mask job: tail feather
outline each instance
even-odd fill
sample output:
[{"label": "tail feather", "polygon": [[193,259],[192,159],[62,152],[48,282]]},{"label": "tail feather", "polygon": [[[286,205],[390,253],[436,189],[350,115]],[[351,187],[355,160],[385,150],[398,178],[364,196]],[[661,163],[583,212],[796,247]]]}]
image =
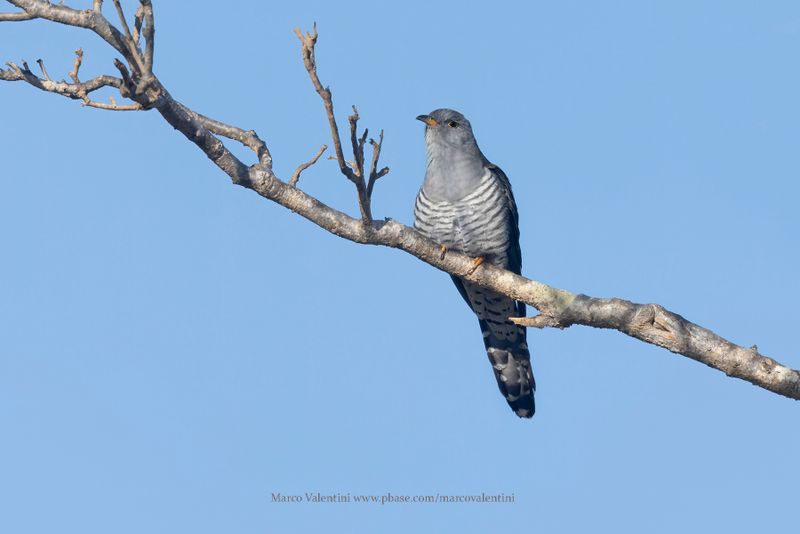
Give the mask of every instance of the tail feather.
[{"label": "tail feather", "polygon": [[493,335],[491,327],[486,321],[480,320],[479,322],[484,335],[484,341],[488,358],[492,366],[499,389],[514,412],[520,417],[529,418],[535,414],[535,404],[534,399],[535,383],[530,364],[530,356],[524,336],[517,336],[518,339],[511,342],[505,339],[500,339]]},{"label": "tail feather", "polygon": [[507,297],[454,277],[454,281],[462,295],[478,317],[488,358],[492,366],[499,389],[512,409],[519,417],[528,418],[533,417],[535,410],[534,400],[535,384],[530,361],[530,354],[526,340],[526,329],[509,321],[508,316],[525,316],[525,305]]}]

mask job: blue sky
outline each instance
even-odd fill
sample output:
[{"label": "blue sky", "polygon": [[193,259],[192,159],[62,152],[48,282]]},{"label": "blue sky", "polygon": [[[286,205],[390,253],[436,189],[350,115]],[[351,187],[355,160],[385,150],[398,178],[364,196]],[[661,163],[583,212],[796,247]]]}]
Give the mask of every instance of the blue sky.
[{"label": "blue sky", "polygon": [[[537,414],[532,421],[517,420],[496,390],[476,322],[445,275],[398,251],[351,244],[236,186],[156,114],[101,112],[18,83],[1,83],[0,208],[0,531],[18,533],[329,532],[671,532],[780,530],[792,525],[797,496],[800,405],[676,355],[612,332],[580,328],[529,332],[537,381]],[[424,170],[422,127],[413,117],[445,105],[468,115],[483,150],[512,180],[520,212],[525,275],[575,292],[659,303],[736,342],[799,368],[797,331],[800,140],[800,5],[795,2],[594,2],[343,4],[315,1],[282,5],[248,2],[198,8],[157,1],[156,73],[175,97],[201,113],[258,131],[272,149],[277,172],[285,178],[329,139],[322,107],[307,78],[292,28],[318,22],[320,77],[331,86],[341,123],[351,104],[358,104],[364,125],[386,131],[383,157],[392,170],[375,189],[374,213],[408,223]],[[77,29],[34,22],[0,24],[2,61],[43,58],[52,77],[66,77],[76,47],[85,49],[83,76],[111,72],[112,55],[99,39]],[[514,494],[514,504],[273,504],[271,494],[316,492],[361,494]],[[356,214],[355,193],[329,160],[305,172],[300,187],[336,207]]]}]

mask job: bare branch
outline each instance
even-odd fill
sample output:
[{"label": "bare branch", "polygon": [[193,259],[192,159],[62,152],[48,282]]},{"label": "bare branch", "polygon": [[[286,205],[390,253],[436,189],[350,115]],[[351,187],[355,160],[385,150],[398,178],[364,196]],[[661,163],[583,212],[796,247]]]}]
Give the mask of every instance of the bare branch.
[{"label": "bare branch", "polygon": [[292,175],[288,183],[291,187],[296,187],[300,177],[301,173],[309,167],[315,164],[324,152],[328,148],[327,145],[323,144],[317,153],[308,161],[299,165]]},{"label": "bare branch", "polygon": [[353,156],[353,160],[349,162],[352,172],[348,177],[356,186],[359,209],[363,220],[368,222],[372,222],[372,216],[370,202],[366,192],[366,187],[364,177],[364,147],[368,133],[366,128],[360,138],[357,133],[359,116],[357,108],[355,105],[352,106],[353,114],[348,117],[351,145]]},{"label": "bare branch", "polygon": [[68,73],[70,77],[76,84],[80,84],[79,74],[79,70],[82,64],[83,51],[80,47],[74,51],[76,55],[73,66],[73,70]]},{"label": "bare branch", "polygon": [[101,13],[102,11],[102,6],[103,0],[93,0],[93,10],[96,12]]},{"label": "bare branch", "polygon": [[126,111],[143,109],[140,105],[136,103],[127,105],[107,104],[96,102],[89,99],[88,94],[103,87],[112,87],[119,88],[123,82],[118,78],[105,75],[94,78],[86,82],[80,82],[77,78],[77,69],[80,65],[80,54],[76,59],[76,67],[70,74],[74,74],[75,83],[59,82],[40,78],[31,72],[26,62],[20,67],[12,62],[8,62],[9,70],[0,69],[0,79],[7,81],[24,81],[43,91],[55,93],[73,99],[81,100],[85,106],[118,111]]},{"label": "bare branch", "polygon": [[331,90],[327,87],[323,87],[318,77],[315,58],[315,46],[318,36],[315,24],[313,31],[304,35],[298,28],[294,30],[301,42],[301,50],[304,64],[314,86],[323,101],[330,127],[336,157],[341,173],[356,186],[359,208],[363,222],[372,222],[372,217],[369,200],[367,196],[363,170],[363,147],[366,141],[367,133],[366,129],[361,139],[357,134],[357,124],[359,117],[357,109],[353,105],[353,114],[348,117],[350,128],[350,136],[354,160],[349,165],[345,158],[343,152],[338,128],[335,118]]},{"label": "bare branch", "polygon": [[113,63],[120,73],[122,79],[122,83],[120,89],[122,96],[130,99],[132,92],[135,92],[135,84],[134,84],[130,73],[124,63],[118,59],[115,59]]},{"label": "bare branch", "polygon": [[123,11],[120,0],[113,0],[114,5],[125,37],[129,44],[135,48],[132,36]]},{"label": "bare branch", "polygon": [[145,23],[143,36],[145,40],[145,66],[146,72],[152,74],[154,55],[154,40],[155,36],[154,19],[151,1],[149,0],[140,0],[140,6],[143,11]]},{"label": "bare branch", "polygon": [[[122,8],[120,0],[113,0],[120,23],[123,30],[124,37],[124,41],[133,59],[131,65],[136,73],[142,75],[146,75],[152,72],[152,60],[148,64],[147,59],[142,57],[142,54],[137,45],[138,33],[136,38],[132,35]],[[145,9],[143,1],[140,7]]]},{"label": "bare branch", "polygon": [[265,143],[258,136],[254,130],[250,130],[246,131],[242,129],[205,116],[179,104],[187,113],[191,114],[196,121],[211,132],[236,141],[249,148],[256,153],[260,164],[265,165],[271,165],[272,161],[271,155]]},{"label": "bare branch", "polygon": [[543,329],[548,327],[561,328],[565,328],[553,317],[548,315],[540,314],[532,317],[509,317],[508,319],[514,323],[523,326]]},{"label": "bare branch", "polygon": [[43,91],[55,93],[72,99],[81,100],[84,106],[116,111],[132,111],[144,109],[139,103],[125,104],[117,104],[112,98],[108,104],[91,100],[89,94],[104,87],[112,87],[123,90],[123,80],[110,76],[99,76],[86,82],[81,82],[78,75],[80,67],[82,63],[83,53],[82,49],[77,49],[72,71],[68,74],[74,83],[68,83],[64,81],[57,82],[50,79],[42,60],[38,58],[37,62],[42,70],[45,79],[40,78],[33,73],[25,61],[22,67],[8,61],[9,70],[0,69],[0,79],[7,81],[24,81]]},{"label": "bare branch", "polygon": [[565,308],[529,318],[511,318],[513,322],[526,326],[566,328],[574,324],[618,330],[630,336],[690,358],[722,371],[730,376],[742,379],[789,398],[800,399],[800,372],[788,368],[760,354],[756,346],[747,348],[736,345],[718,335],[687,320],[681,316],[655,304],[638,304],[620,299],[606,299],[577,295]]},{"label": "bare branch", "polygon": [[20,21],[24,21],[31,20],[37,17],[33,15],[25,12],[19,12],[17,13],[0,13],[0,22]]},{"label": "bare branch", "polygon": [[350,136],[353,155],[353,167],[356,178],[362,178],[364,175],[363,160],[364,162],[364,146],[368,132],[366,128],[361,138],[359,138],[357,133],[358,123],[360,116],[355,105],[352,106],[353,114],[347,117],[350,129]]},{"label": "bare branch", "polygon": [[45,79],[45,80],[50,81],[50,79],[46,69],[44,65],[44,63],[42,59],[37,59],[37,63],[39,66]]},{"label": "bare branch", "polygon": [[137,9],[134,16],[134,28],[132,37],[135,44],[138,48],[139,45],[144,14],[143,6],[144,5],[140,4]]},{"label": "bare branch", "polygon": [[[638,306],[652,309],[653,305],[638,305],[610,299],[594,299],[545,285],[485,263],[480,269],[473,270],[473,258],[452,251],[442,257],[439,245],[423,237],[414,230],[392,220],[376,222],[368,226],[328,207],[297,189],[286,191],[280,183],[273,183],[266,191],[256,188],[257,192],[278,202],[338,236],[360,243],[382,245],[401,249],[439,269],[533,306],[544,314],[541,326],[554,326],[565,327],[572,323],[601,328],[613,328],[638,339],[661,346],[694,359],[728,374],[789,398],[800,400],[800,372],[782,365],[754,350],[738,346],[688,321],[671,329],[682,334],[671,337],[660,335],[655,325],[668,324],[667,320],[655,319],[649,327],[641,314],[635,323],[638,327],[627,326],[620,318],[629,317]],[[609,302],[621,304],[604,308]]]},{"label": "bare branch", "polygon": [[352,171],[348,166],[343,153],[340,136],[334,113],[331,91],[328,87],[323,86],[318,76],[315,58],[315,46],[318,36],[315,23],[312,32],[303,34],[299,28],[295,28],[294,31],[301,43],[301,50],[303,62],[315,89],[323,101],[329,123],[336,159],[339,165],[340,172],[352,181],[356,180]]},{"label": "bare branch", "polygon": [[251,176],[251,171],[258,171],[260,176],[268,176],[273,178],[270,164],[248,167],[229,151],[221,141],[207,128],[203,125],[203,121],[193,112],[172,98],[166,91],[156,108],[165,120],[205,153],[209,159],[231,178],[234,184],[253,189],[254,185]]},{"label": "bare branch", "polygon": [[122,105],[117,103],[113,97],[109,97],[109,104],[90,100],[86,100],[81,104],[90,107],[113,111],[139,111],[144,109],[139,103],[126,104]]},{"label": "bare branch", "polygon": [[373,189],[376,181],[390,172],[388,167],[384,167],[378,171],[377,169],[385,131],[381,130],[378,142],[375,142],[374,139],[370,139],[370,143],[372,147],[372,159],[366,193],[367,198],[371,204],[371,201]]},{"label": "bare branch", "polygon": [[[279,180],[272,170],[272,160],[265,144],[255,133],[211,119],[191,110],[175,100],[152,73],[153,27],[150,0],[141,0],[144,34],[148,48],[145,54],[146,71],[143,76],[132,72],[119,60],[114,61],[122,77],[102,76],[80,83],[78,76],[82,55],[76,51],[75,65],[70,75],[75,83],[57,82],[35,76],[24,61],[22,67],[9,63],[10,70],[0,69],[0,80],[24,81],[40,89],[77,99],[104,86],[115,87],[143,108],[155,108],[165,120],[193,143],[238,185],[252,189],[260,195],[293,211],[337,236],[359,243],[385,246],[400,249],[441,270],[533,306],[541,313],[535,318],[516,318],[515,322],[528,326],[565,328],[574,324],[614,329],[636,338],[686,356],[780,395],[800,400],[800,373],[760,354],[756,347],[747,348],[736,345],[658,305],[633,303],[618,299],[597,299],[551,287],[486,263],[478,270],[472,258],[456,252],[443,253],[442,247],[413,230],[393,220],[373,221],[369,213],[369,201],[375,181],[388,172],[388,168],[377,170],[383,136],[370,141],[373,151],[368,183],[364,187],[363,148],[367,137],[366,130],[360,138],[356,135],[357,115],[351,122],[351,140],[356,158],[351,169],[345,160],[334,115],[330,90],[322,86],[317,75],[314,54],[317,32],[304,35],[296,29],[302,45],[303,60],[315,88],[323,99],[341,172],[357,185],[362,218],[355,219],[326,205],[295,187],[301,172],[321,156],[322,150],[308,163],[300,166],[287,184]],[[132,52],[125,44],[125,37],[100,14],[101,2],[94,2],[94,11],[79,11],[40,0],[8,0],[26,11],[25,15],[90,29],[102,37],[134,66]],[[235,140],[252,149],[258,155],[259,163],[247,166],[229,151],[217,135]]]}]

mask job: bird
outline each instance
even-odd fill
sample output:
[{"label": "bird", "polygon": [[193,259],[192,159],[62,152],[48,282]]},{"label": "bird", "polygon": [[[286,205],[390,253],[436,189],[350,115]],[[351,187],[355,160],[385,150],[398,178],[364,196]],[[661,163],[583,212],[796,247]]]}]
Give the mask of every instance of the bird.
[{"label": "bird", "polygon": [[[484,156],[478,145],[470,122],[459,111],[443,108],[415,117],[425,123],[426,169],[424,180],[417,195],[414,211],[414,226],[417,232],[441,245],[443,255],[448,251],[457,251],[475,258],[475,268],[484,262],[521,274],[522,260],[519,238],[519,221],[517,207],[507,175]],[[509,321],[509,317],[525,316],[525,304],[452,275],[456,288],[478,319],[486,351],[500,391],[516,415],[522,418],[531,418],[535,411],[534,395],[535,384],[526,337],[526,329]]]}]

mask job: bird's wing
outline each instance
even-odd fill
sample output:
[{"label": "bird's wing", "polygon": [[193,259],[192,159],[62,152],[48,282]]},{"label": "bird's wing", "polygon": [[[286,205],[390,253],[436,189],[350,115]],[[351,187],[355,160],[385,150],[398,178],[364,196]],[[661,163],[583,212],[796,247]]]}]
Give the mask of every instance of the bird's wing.
[{"label": "bird's wing", "polygon": [[507,199],[508,208],[510,212],[509,237],[510,246],[508,251],[509,269],[517,274],[521,274],[522,260],[521,250],[519,241],[520,237],[519,228],[519,218],[516,204],[510,182],[508,178],[501,168],[493,164],[488,163],[487,167],[502,185]]},{"label": "bird's wing", "polygon": [[[519,220],[518,211],[509,179],[501,168],[489,162],[487,167],[503,186],[507,201],[508,208],[510,212],[510,223],[508,228],[509,236],[508,260],[509,270],[517,274],[521,274],[522,258],[520,243]],[[525,303],[517,301],[516,305],[518,316],[524,317],[526,313],[526,307]],[[464,292],[460,289],[462,296],[464,296]]]}]

